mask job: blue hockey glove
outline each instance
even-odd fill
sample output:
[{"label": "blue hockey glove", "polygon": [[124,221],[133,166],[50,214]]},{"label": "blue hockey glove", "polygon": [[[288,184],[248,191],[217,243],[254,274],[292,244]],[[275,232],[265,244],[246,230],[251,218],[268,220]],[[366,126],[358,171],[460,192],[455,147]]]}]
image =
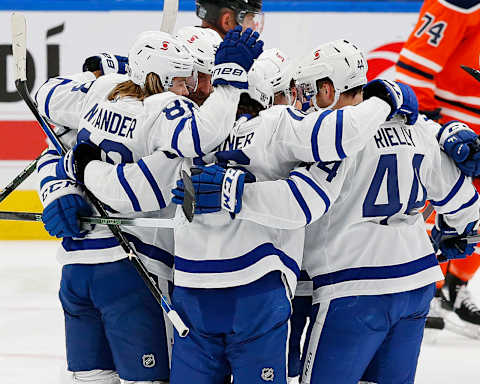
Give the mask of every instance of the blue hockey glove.
[{"label": "blue hockey glove", "polygon": [[381,79],[377,79],[371,81],[364,86],[363,91],[363,96],[364,100],[374,96],[378,97],[388,103],[391,108],[391,112],[387,118],[387,121],[397,114],[403,115],[406,117],[408,125],[414,125],[418,118],[418,100],[413,90],[407,85],[397,82]]},{"label": "blue hockey glove", "polygon": [[63,156],[59,160],[56,167],[56,174],[61,179],[70,179],[76,181],[81,184],[84,184],[84,174],[85,168],[90,161],[95,160],[101,160],[101,150],[92,144],[87,142],[82,142],[77,144]]},{"label": "blue hockey glove", "polygon": [[450,260],[451,259],[459,259],[464,258],[472,254],[475,248],[475,244],[468,244],[466,240],[462,240],[461,238],[469,235],[474,235],[478,232],[475,230],[476,222],[469,223],[464,232],[460,234],[453,228],[447,225],[444,220],[442,215],[437,215],[435,225],[432,230],[431,235],[433,246],[434,244],[435,251],[440,250],[442,255],[442,259]]},{"label": "blue hockey glove", "polygon": [[215,66],[212,72],[212,82],[213,86],[222,85],[230,85],[240,89],[248,89],[248,81],[247,74],[252,66],[254,61],[263,51],[263,41],[258,40],[259,36],[258,32],[254,32],[249,28],[242,33],[242,27],[238,26],[228,32],[216,52],[215,59]]},{"label": "blue hockey glove", "polygon": [[473,177],[480,175],[480,147],[477,143],[478,135],[465,124],[458,121],[451,121],[441,127],[437,135],[437,138],[442,149],[454,160],[458,167],[465,175]]},{"label": "blue hockey glove", "polygon": [[[218,165],[211,165],[209,166],[200,166],[197,168],[192,168],[192,175],[191,179],[194,187],[196,201],[195,214],[200,214],[216,212],[224,209],[231,213],[239,213],[241,208],[244,183],[249,181],[246,177],[248,174],[238,169],[230,168],[226,169]],[[184,192],[184,185],[182,180],[177,180],[177,188],[171,191],[174,195],[172,201],[176,204],[183,204]]]},{"label": "blue hockey glove", "polygon": [[51,236],[54,236],[58,238],[69,237],[83,237],[87,233],[82,231],[78,217],[81,216],[89,216],[92,214],[92,210],[86,201],[80,196],[76,194],[68,194],[60,197],[52,201],[43,211],[42,218],[45,228]]},{"label": "blue hockey glove", "polygon": [[127,74],[128,57],[114,55],[107,53],[101,53],[95,56],[92,56],[86,59],[82,67],[83,72],[89,71],[94,72],[100,70],[102,75],[114,73],[123,74]]}]

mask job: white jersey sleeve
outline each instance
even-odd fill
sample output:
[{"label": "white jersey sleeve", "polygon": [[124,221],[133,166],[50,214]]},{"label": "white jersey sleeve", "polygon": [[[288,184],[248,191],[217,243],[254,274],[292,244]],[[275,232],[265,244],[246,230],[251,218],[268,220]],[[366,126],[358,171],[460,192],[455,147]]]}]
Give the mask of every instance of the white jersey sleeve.
[{"label": "white jersey sleeve", "polygon": [[91,72],[84,72],[70,76],[51,78],[39,88],[35,97],[40,114],[46,117],[57,124],[70,128],[77,129],[81,118],[81,113],[87,97],[88,91],[96,79],[95,75]]},{"label": "white jersey sleeve", "polygon": [[379,127],[386,119],[391,110],[390,106],[380,98],[373,97],[355,106],[351,106],[338,110],[326,110],[304,115],[290,108],[285,109],[283,117],[279,122],[275,135],[277,136],[276,140],[282,148],[285,158],[308,162],[324,162],[341,160],[360,151],[373,136]]},{"label": "white jersey sleeve", "polygon": [[325,214],[329,209],[332,203],[337,199],[345,179],[346,171],[345,161],[338,161],[327,163],[318,163],[299,167],[290,172],[289,178],[285,180],[267,181],[245,184],[242,202],[242,210],[236,217],[252,221],[265,226],[282,229],[294,229],[302,227],[315,221]]},{"label": "white jersey sleeve", "polygon": [[85,186],[102,202],[119,212],[126,213],[144,211],[154,211],[164,208],[169,205],[171,198],[171,191],[175,186],[176,181],[179,177],[181,167],[183,160],[179,158],[170,158],[164,152],[158,152],[144,157],[137,162],[128,164],[111,164],[100,161],[91,161],[85,169]]}]

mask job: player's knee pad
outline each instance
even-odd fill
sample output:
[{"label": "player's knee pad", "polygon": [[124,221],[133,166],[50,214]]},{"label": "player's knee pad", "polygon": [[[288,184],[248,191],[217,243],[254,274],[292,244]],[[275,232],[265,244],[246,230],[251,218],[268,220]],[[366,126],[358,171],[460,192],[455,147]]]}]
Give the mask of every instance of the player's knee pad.
[{"label": "player's knee pad", "polygon": [[90,371],[83,371],[75,372],[67,371],[62,382],[64,384],[86,384],[84,383],[93,384],[121,384],[118,374],[114,371],[108,370],[92,370]]}]

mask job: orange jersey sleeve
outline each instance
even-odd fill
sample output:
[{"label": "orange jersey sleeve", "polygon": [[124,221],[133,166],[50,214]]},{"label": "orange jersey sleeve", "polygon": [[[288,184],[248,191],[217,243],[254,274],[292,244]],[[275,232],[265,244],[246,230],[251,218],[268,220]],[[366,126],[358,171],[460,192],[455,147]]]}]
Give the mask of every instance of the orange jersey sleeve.
[{"label": "orange jersey sleeve", "polygon": [[479,13],[475,4],[479,1],[457,0],[425,0],[420,12],[418,21],[402,50],[396,66],[397,80],[408,84],[413,87],[419,100],[420,111],[432,111],[441,107],[435,95],[437,86],[437,78],[446,70],[451,60],[452,55],[455,55],[464,37],[470,30],[472,25],[478,25]]}]

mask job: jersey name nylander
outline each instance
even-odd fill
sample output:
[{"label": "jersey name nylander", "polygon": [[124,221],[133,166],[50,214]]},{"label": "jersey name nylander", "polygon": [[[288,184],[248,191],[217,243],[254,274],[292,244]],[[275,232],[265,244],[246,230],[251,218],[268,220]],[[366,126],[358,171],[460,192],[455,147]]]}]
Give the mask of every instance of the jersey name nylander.
[{"label": "jersey name nylander", "polygon": [[94,128],[123,137],[133,139],[133,133],[137,124],[137,119],[133,117],[121,114],[105,108],[99,107],[98,103],[96,103],[91,110],[87,112],[83,119],[91,124]]}]

